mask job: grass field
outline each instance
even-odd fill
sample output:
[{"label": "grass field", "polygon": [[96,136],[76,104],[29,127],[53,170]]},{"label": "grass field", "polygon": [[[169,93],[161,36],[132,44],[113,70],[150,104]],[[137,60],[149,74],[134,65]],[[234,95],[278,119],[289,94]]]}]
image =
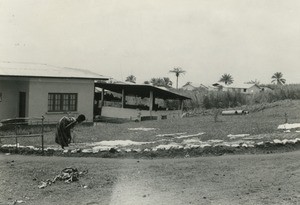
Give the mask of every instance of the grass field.
[{"label": "grass field", "polygon": [[[285,123],[285,113],[287,114],[289,123],[300,123],[300,101],[284,101],[271,104],[252,106],[243,108],[250,110],[250,115],[234,116],[224,116],[220,115],[218,118],[218,122],[215,122],[213,115],[200,115],[178,119],[173,119],[154,121],[131,122],[119,124],[109,123],[98,123],[94,126],[79,125],[74,130],[73,135],[76,143],[97,142],[105,140],[130,140],[143,142],[157,140],[156,135],[170,133],[182,133],[193,134],[202,132],[206,133],[202,137],[203,140],[214,139],[226,139],[228,134],[240,134],[244,133],[253,135],[278,133],[277,126]],[[54,140],[55,128],[53,127],[45,127],[45,144],[55,144]],[[27,138],[19,143],[25,143],[25,145],[39,145],[41,142],[36,139],[31,140]],[[135,132],[127,128],[139,128],[137,127],[152,128],[156,129],[146,132]],[[5,135],[5,132],[0,130],[0,135]],[[13,139],[10,143],[14,143]]]}]

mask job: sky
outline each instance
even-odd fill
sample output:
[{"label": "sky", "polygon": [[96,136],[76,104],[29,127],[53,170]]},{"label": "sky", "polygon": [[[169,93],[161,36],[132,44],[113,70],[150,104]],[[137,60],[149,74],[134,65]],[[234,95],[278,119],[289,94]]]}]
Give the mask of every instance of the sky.
[{"label": "sky", "polygon": [[281,72],[288,83],[300,83],[299,69],[300,65],[300,1],[294,0],[124,0],[0,0],[0,61],[43,63],[58,66],[85,69],[123,81],[130,75],[136,76],[138,84],[155,77],[169,77],[176,84],[175,74],[168,72],[178,66],[187,72],[179,78],[179,87],[188,82],[207,85],[217,82],[224,73],[232,75],[234,82],[239,83],[256,80],[262,83],[271,83],[271,76],[276,72]]}]

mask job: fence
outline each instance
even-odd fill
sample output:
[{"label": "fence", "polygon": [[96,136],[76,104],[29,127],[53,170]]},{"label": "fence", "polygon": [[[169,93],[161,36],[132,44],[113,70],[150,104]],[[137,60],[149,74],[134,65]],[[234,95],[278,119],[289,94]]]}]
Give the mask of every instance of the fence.
[{"label": "fence", "polygon": [[[12,134],[0,136],[0,141],[1,143],[2,139],[15,139],[16,146],[16,150],[18,151],[19,145],[18,141],[21,137],[22,138],[41,137],[41,145],[43,155],[44,153],[44,116],[40,117],[22,118],[5,119],[0,122],[0,127],[5,127],[10,130],[14,130],[14,134]],[[36,125],[41,127],[41,131],[38,133],[33,134],[29,133],[27,134],[23,134],[20,130],[22,126],[27,126],[29,125]]]}]

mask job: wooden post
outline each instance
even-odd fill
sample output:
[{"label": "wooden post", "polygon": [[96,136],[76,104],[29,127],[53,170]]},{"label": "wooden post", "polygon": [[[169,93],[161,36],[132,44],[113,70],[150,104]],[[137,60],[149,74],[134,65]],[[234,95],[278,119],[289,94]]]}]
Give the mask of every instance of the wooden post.
[{"label": "wooden post", "polygon": [[41,135],[42,141],[42,153],[44,156],[44,117],[43,115],[41,121],[42,119],[42,131]]},{"label": "wooden post", "polygon": [[18,127],[17,122],[15,122],[15,134],[16,138],[15,136],[16,146],[16,150],[18,153],[18,129],[17,125]]}]

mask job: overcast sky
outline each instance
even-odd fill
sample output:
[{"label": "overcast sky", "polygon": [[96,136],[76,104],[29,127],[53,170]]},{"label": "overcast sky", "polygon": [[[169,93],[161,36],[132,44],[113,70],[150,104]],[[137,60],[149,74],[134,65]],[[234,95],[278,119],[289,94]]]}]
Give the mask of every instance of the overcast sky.
[{"label": "overcast sky", "polygon": [[258,79],[262,83],[270,83],[272,75],[276,72],[281,72],[288,83],[300,83],[300,0],[294,0],[16,0],[0,0],[0,61],[47,63],[52,65],[87,69],[122,81],[129,75],[136,75],[138,84],[155,77],[170,77],[175,86],[176,77],[168,71],[176,67],[180,67],[188,73],[179,78],[179,86],[189,81],[196,83],[210,84],[219,80],[222,74],[227,73],[231,74],[237,83]]}]

